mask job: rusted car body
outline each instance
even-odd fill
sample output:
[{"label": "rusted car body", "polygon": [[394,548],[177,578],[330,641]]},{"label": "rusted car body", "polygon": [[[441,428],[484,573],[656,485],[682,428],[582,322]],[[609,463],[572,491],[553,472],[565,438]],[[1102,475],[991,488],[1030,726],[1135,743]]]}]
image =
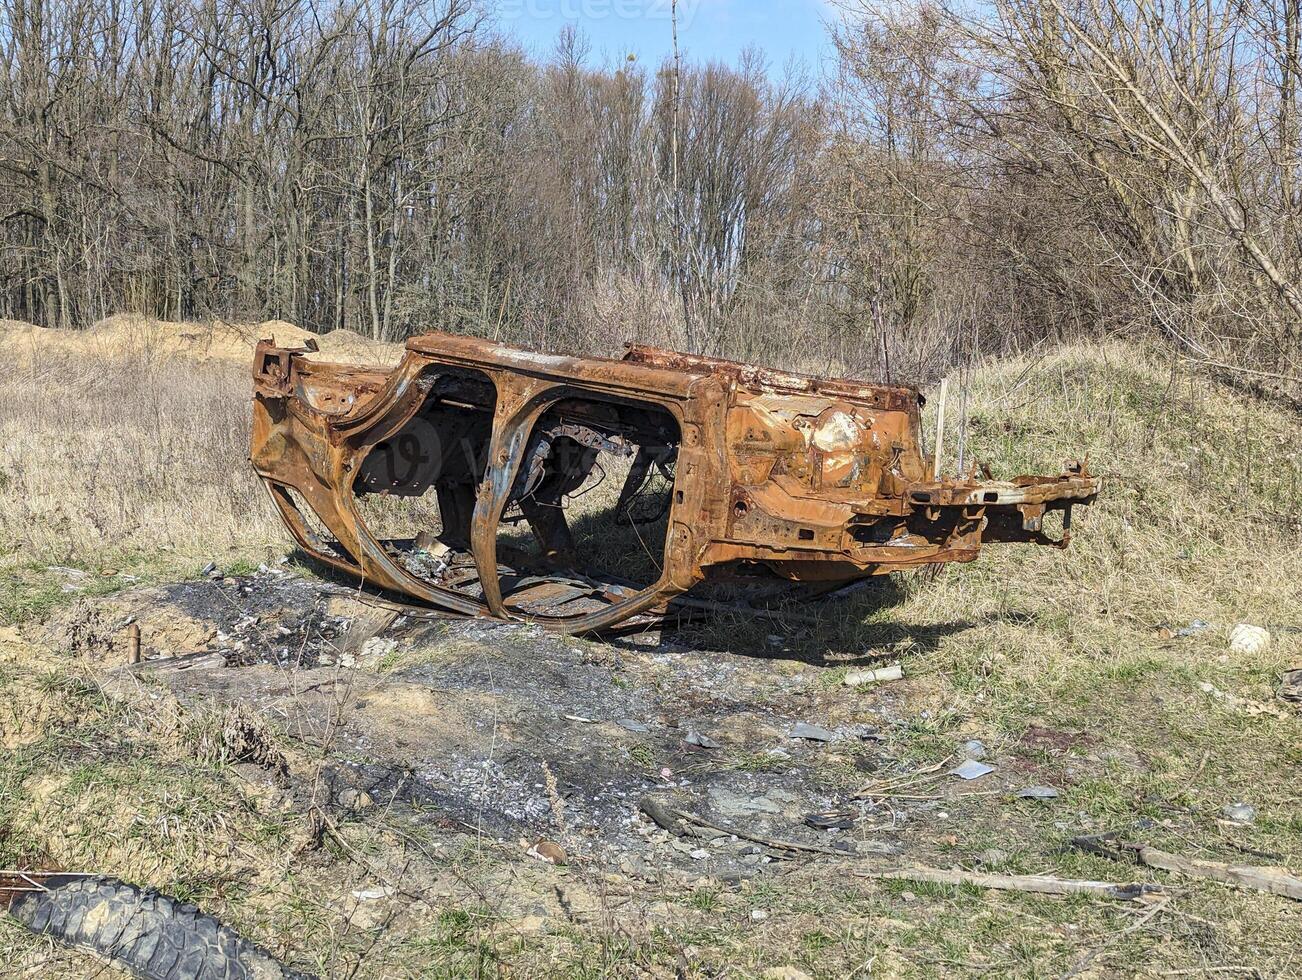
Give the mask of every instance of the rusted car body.
[{"label": "rusted car body", "polygon": [[[1072,507],[1095,499],[1100,481],[1075,462],[1057,476],[1022,476],[1011,480],[937,479],[923,448],[920,395],[916,388],[801,375],[634,344],[622,360],[548,355],[464,336],[433,334],[410,339],[400,364],[392,370],[322,363],[264,340],[255,351],[252,461],[297,543],[317,561],[450,614],[530,621],[571,633],[650,623],[715,583],[742,596],[781,583],[800,583],[811,593],[831,591],[865,577],[940,563],[972,561],[990,541],[1067,545]],[[410,535],[386,536],[372,528],[366,510],[375,503],[421,499],[428,509]],[[583,511],[583,497],[613,470],[623,479],[617,498],[609,482],[605,508]],[[641,577],[602,571],[601,560],[646,559]],[[1062,511],[1062,536],[1046,534],[1045,515]],[[517,525],[532,533],[522,546]]]}]

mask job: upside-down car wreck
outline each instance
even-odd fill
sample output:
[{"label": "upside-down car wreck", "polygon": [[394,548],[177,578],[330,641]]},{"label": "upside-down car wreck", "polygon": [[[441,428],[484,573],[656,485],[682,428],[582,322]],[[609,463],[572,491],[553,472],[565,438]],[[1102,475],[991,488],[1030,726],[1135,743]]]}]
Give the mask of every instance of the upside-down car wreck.
[{"label": "upside-down car wreck", "polygon": [[[801,375],[634,345],[622,360],[552,356],[467,337],[435,334],[412,338],[395,370],[322,363],[264,340],[255,351],[252,461],[299,546],[320,562],[453,615],[525,620],[572,633],[644,626],[684,608],[698,608],[708,588],[744,597],[773,594],[780,583],[815,595],[876,574],[976,558],[983,543],[1018,542],[1066,546],[1073,505],[1093,502],[1100,481],[1074,462],[1059,476],[1020,476],[1011,480],[937,479],[921,444],[921,396],[915,388]],[[1050,512],[1062,512],[1060,538],[1050,537],[1043,523]]]}]

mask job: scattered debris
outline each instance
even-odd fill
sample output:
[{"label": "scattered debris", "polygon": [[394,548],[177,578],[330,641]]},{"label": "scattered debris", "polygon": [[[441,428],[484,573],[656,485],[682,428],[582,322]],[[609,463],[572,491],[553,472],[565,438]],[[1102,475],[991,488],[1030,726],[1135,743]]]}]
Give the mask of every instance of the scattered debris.
[{"label": "scattered debris", "polygon": [[1122,900],[1136,900],[1146,896],[1166,894],[1163,886],[1144,883],[1115,883],[1086,880],[1065,879],[1039,875],[1034,876],[986,874],[927,868],[906,868],[893,870],[852,872],[856,877],[951,885],[969,885],[981,888],[1053,895],[1083,895]]},{"label": "scattered debris", "polygon": [[140,663],[142,658],[141,649],[141,630],[138,623],[131,623],[128,628],[128,663],[133,665]]},{"label": "scattered debris", "polygon": [[1286,719],[1291,717],[1288,712],[1274,706],[1228,693],[1221,690],[1206,681],[1198,684],[1200,690],[1210,695],[1229,709],[1248,716],[1254,716],[1266,715],[1281,719]]},{"label": "scattered debris", "polygon": [[616,724],[628,731],[639,734],[646,734],[650,732],[650,727],[643,723],[630,719],[621,719],[616,721]]},{"label": "scattered debris", "polygon": [[558,844],[545,840],[538,840],[526,852],[530,857],[555,865],[564,865],[569,861],[565,850]]},{"label": "scattered debris", "polygon": [[339,645],[341,657],[357,658],[365,654],[371,641],[379,636],[393,625],[400,615],[398,611],[388,608],[373,608],[352,622]]},{"label": "scattered debris", "polygon": [[1016,797],[1022,799],[1045,800],[1051,800],[1059,797],[1059,792],[1055,787],[1037,785],[1025,788],[1017,792]]},{"label": "scattered debris", "polygon": [[778,840],[720,826],[697,816],[665,805],[650,797],[644,797],[639,806],[656,824],[682,836],[685,824],[691,824],[750,841],[777,850],[838,855],[843,857],[847,852],[843,850],[791,841]]},{"label": "scattered debris", "polygon": [[1222,816],[1227,821],[1238,824],[1249,825],[1255,822],[1257,812],[1253,806],[1240,802],[1225,805],[1221,810]]},{"label": "scattered debris", "polygon": [[1174,634],[1177,637],[1186,637],[1195,636],[1207,631],[1210,627],[1209,623],[1200,619],[1194,619],[1189,625],[1175,631]]},{"label": "scattered debris", "polygon": [[1254,625],[1241,623],[1234,626],[1229,633],[1229,649],[1236,654],[1250,655],[1255,654],[1269,648],[1271,641],[1270,633],[1266,629]]},{"label": "scattered debris", "polygon": [[871,684],[895,681],[903,679],[902,667],[899,663],[876,669],[854,670],[847,672],[843,682],[845,686],[855,687]]},{"label": "scattered debris", "polygon": [[723,744],[710,737],[694,731],[690,731],[684,740],[687,744],[706,749],[721,749]]},{"label": "scattered debris", "polygon": [[968,759],[955,768],[950,770],[950,774],[965,780],[974,780],[994,772],[994,767],[972,759]]},{"label": "scattered debris", "polygon": [[1282,700],[1302,705],[1302,669],[1297,669],[1286,672],[1283,676],[1276,696]]},{"label": "scattered debris", "polygon": [[351,892],[352,897],[359,901],[375,901],[392,897],[398,892],[394,889],[388,886],[366,890],[356,890]]},{"label": "scattered debris", "polygon": [[816,829],[825,830],[847,830],[853,828],[858,816],[857,812],[852,810],[837,810],[818,813],[812,813],[805,816],[804,821],[806,825]]},{"label": "scattered debris", "polygon": [[200,573],[201,577],[210,577],[218,574],[218,567],[216,561],[211,561],[204,566]]},{"label": "scattered debris", "polygon": [[378,660],[395,652],[399,646],[397,640],[377,637],[371,637],[363,643],[360,654],[362,658]]},{"label": "scattered debris", "polygon": [[823,742],[831,742],[837,740],[838,736],[833,732],[821,727],[803,722],[794,724],[789,736],[792,739],[800,739]]},{"label": "scattered debris", "polygon": [[982,760],[987,756],[988,752],[984,743],[978,739],[972,739],[963,743],[961,747],[961,752],[967,759],[974,760]]},{"label": "scattered debris", "polygon": [[1217,881],[1227,885],[1264,892],[1302,901],[1302,878],[1295,877],[1282,868],[1263,866],[1233,865],[1214,861],[1188,858],[1166,852],[1138,843],[1117,840],[1115,833],[1072,838],[1072,844],[1079,849],[1114,860],[1141,864],[1158,869],[1194,877]]}]

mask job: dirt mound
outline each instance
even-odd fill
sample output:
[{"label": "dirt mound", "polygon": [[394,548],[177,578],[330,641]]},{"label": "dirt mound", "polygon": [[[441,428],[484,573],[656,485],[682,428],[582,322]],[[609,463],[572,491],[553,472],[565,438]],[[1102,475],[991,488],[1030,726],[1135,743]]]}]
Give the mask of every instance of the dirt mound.
[{"label": "dirt mound", "polygon": [[321,352],[311,358],[318,360],[336,360],[341,362],[366,364],[395,363],[400,357],[403,349],[401,345],[377,342],[353,331],[345,329],[338,329],[317,337]]},{"label": "dirt mound", "polygon": [[236,323],[219,320],[207,322],[172,322],[135,314],[117,314],[99,321],[86,330],[53,329],[13,320],[0,321],[0,346],[20,359],[24,356],[39,357],[54,351],[105,357],[143,356],[151,358],[185,357],[193,360],[248,363],[259,340],[269,339],[283,346],[303,346],[316,339],[322,350],[312,358],[371,364],[393,364],[401,355],[401,345],[377,343],[351,331],[339,330],[321,336],[282,320],[270,320],[257,323]]},{"label": "dirt mound", "polygon": [[0,348],[19,358],[26,352],[40,353],[78,350],[84,348],[84,341],[77,332],[45,327],[19,320],[0,320]]}]

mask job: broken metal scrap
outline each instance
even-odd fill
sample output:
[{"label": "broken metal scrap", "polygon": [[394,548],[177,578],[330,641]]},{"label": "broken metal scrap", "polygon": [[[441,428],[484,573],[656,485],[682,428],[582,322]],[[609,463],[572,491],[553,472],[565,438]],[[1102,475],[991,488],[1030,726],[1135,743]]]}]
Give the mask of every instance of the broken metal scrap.
[{"label": "broken metal scrap", "polygon": [[[808,376],[633,344],[622,360],[553,356],[468,337],[432,333],[408,341],[402,362],[392,371],[308,361],[302,351],[260,342],[255,355],[252,462],[297,543],[318,561],[451,614],[534,621],[560,631],[583,632],[653,623],[711,583],[742,582],[741,594],[781,580],[826,593],[868,576],[976,558],[983,544],[1007,541],[1066,546],[1073,506],[1093,502],[1101,482],[1074,461],[1059,476],[1022,476],[1003,482],[968,475],[938,480],[922,446],[917,388]],[[654,572],[639,582],[593,566],[576,539],[573,504],[612,473],[624,479],[603,534],[625,526],[650,557]],[[413,528],[410,540],[386,538],[369,525],[359,501],[415,499],[429,494],[438,504],[438,539],[452,554],[423,576],[411,542],[430,527]],[[517,522],[528,525],[537,547],[528,555],[502,532]],[[1061,512],[1063,533],[1056,540],[1046,531],[1045,517]],[[585,582],[585,589],[555,589],[546,579]]]}]

